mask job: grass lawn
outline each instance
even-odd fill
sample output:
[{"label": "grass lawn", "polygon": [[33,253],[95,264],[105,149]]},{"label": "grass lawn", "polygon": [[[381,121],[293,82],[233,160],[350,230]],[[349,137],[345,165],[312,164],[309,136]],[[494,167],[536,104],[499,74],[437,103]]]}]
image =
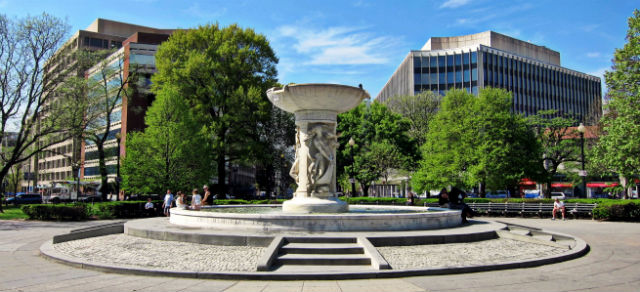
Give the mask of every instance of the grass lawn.
[{"label": "grass lawn", "polygon": [[3,213],[0,213],[0,220],[24,219],[28,219],[28,216],[21,211],[20,206],[16,207],[12,206],[2,206]]}]

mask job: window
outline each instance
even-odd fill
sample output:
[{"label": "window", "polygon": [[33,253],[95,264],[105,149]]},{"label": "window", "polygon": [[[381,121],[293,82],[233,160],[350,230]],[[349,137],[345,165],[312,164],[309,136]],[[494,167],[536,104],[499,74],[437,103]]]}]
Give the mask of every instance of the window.
[{"label": "window", "polygon": [[448,84],[452,84],[454,83],[453,72],[454,71],[447,71],[447,82]]},{"label": "window", "polygon": [[438,64],[438,58],[434,56],[430,57],[429,56],[430,64],[430,68],[437,68]]},{"label": "window", "polygon": [[467,53],[463,53],[462,57],[463,61],[463,63],[465,66],[470,64],[469,55],[471,54]]},{"label": "window", "polygon": [[122,42],[118,41],[111,41],[111,48],[118,48],[122,47]]},{"label": "window", "polygon": [[438,56],[438,68],[439,66],[440,70],[444,70],[445,66],[446,66],[445,61],[445,56]]},{"label": "window", "polygon": [[447,67],[452,67],[454,64],[453,55],[448,55],[447,58]]},{"label": "window", "polygon": [[462,66],[462,55],[458,54],[456,54],[455,57],[455,63],[456,67],[461,66]]}]

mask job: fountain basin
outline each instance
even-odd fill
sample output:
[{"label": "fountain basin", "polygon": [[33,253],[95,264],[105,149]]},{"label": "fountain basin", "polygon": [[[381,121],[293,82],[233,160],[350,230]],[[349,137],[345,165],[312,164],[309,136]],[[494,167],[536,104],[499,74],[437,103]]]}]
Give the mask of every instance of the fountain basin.
[{"label": "fountain basin", "polygon": [[[456,227],[461,224],[460,211],[440,208],[426,207],[396,206],[356,205],[349,206],[355,210],[362,209],[371,209],[371,213],[354,212],[348,213],[285,213],[281,212],[273,213],[258,212],[254,213],[222,212],[207,212],[206,209],[245,208],[245,205],[228,205],[224,206],[211,206],[199,211],[179,209],[175,208],[171,209],[170,223],[181,226],[217,229],[222,230],[239,230],[269,232],[298,231],[313,232],[371,231],[425,230]],[[278,207],[281,205],[255,205],[251,207],[266,208]],[[408,213],[399,213],[404,210]]]},{"label": "fountain basin", "polygon": [[355,107],[365,98],[369,98],[369,94],[361,88],[343,85],[333,84],[323,84],[312,83],[308,84],[297,84],[287,85],[282,88],[272,88],[267,91],[267,95],[271,102],[278,107],[288,112],[296,113],[302,111],[329,111],[337,113],[341,113],[349,110]]}]

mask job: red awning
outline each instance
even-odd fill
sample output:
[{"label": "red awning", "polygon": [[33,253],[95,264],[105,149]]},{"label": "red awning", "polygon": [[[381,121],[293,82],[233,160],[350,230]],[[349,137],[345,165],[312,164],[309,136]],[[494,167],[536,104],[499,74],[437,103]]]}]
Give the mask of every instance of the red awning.
[{"label": "red awning", "polygon": [[536,182],[531,180],[527,178],[523,178],[520,182],[519,184],[522,185],[536,185]]},{"label": "red awning", "polygon": [[592,183],[587,183],[587,187],[595,188],[596,187],[606,188],[607,187],[614,187],[619,185],[619,183],[611,183],[599,182],[596,182]]},{"label": "red awning", "polygon": [[551,187],[562,188],[564,187],[565,188],[574,186],[571,184],[573,183],[553,183],[552,182]]}]

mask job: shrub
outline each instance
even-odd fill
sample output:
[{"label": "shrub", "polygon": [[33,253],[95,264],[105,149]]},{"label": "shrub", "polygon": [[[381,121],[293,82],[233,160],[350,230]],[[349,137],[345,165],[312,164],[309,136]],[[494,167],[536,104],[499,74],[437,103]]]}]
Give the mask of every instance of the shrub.
[{"label": "shrub", "polygon": [[640,200],[626,200],[622,201],[616,200],[607,200],[609,201],[604,201],[595,208],[593,213],[595,219],[618,221],[640,221]]},{"label": "shrub", "polygon": [[137,218],[148,217],[149,213],[144,209],[145,201],[118,201],[116,202],[108,202],[98,203],[93,205],[92,215],[96,216],[99,219],[133,218]]},{"label": "shrub", "polygon": [[55,205],[46,204],[26,205],[22,206],[22,210],[30,219],[45,220],[56,220],[60,221],[67,220],[83,220],[89,218],[89,210],[85,203],[77,203],[73,204],[53,204]]}]

